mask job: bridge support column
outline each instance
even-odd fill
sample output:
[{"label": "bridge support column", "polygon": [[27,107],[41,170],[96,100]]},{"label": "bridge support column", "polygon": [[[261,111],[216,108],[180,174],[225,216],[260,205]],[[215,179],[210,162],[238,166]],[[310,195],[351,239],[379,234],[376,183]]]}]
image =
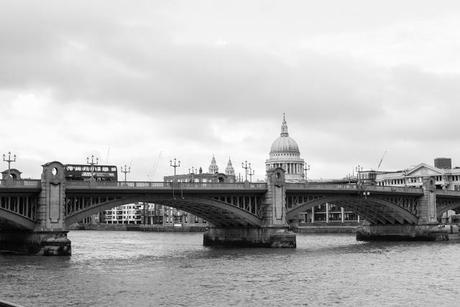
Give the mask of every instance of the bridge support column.
[{"label": "bridge support column", "polygon": [[281,167],[267,171],[267,176],[268,180],[267,185],[268,189],[262,207],[263,211],[262,216],[263,224],[259,227],[240,227],[226,228],[212,227],[204,234],[203,243],[206,246],[218,246],[260,247],[283,248],[296,248],[296,234],[289,230],[289,226],[286,221],[286,203],[284,170]]},{"label": "bridge support column", "polygon": [[356,234],[357,240],[365,241],[386,240],[422,240],[426,241],[441,240],[447,240],[448,236],[448,228],[439,227],[436,215],[436,191],[433,179],[427,178],[423,183],[423,188],[424,194],[420,199],[417,207],[418,221],[417,225],[364,225],[358,228]]},{"label": "bridge support column", "polygon": [[25,231],[9,231],[0,233],[0,250],[21,254],[42,255],[48,256],[57,255],[71,255],[71,247],[70,240],[67,239],[67,231],[56,232],[56,231],[51,232]]},{"label": "bridge support column", "polygon": [[448,240],[448,228],[441,228],[437,225],[363,225],[358,228],[356,232],[356,239],[359,241],[425,241]]},{"label": "bridge support column", "polygon": [[227,246],[261,247],[282,248],[296,248],[296,234],[289,230],[289,226],[286,221],[286,203],[284,170],[281,167],[267,171],[267,176],[268,180],[267,184],[268,190],[262,205],[263,209],[263,225],[259,227],[224,228],[212,227],[204,234],[203,243],[206,246],[222,245]]},{"label": "bridge support column", "polygon": [[203,246],[221,246],[244,247],[259,247],[282,248],[296,248],[296,237],[295,233],[290,232],[289,233],[285,227],[264,227],[260,228],[211,228],[203,235]]},{"label": "bridge support column", "polygon": [[64,165],[57,161],[44,164],[41,180],[42,190],[40,195],[37,213],[37,222],[33,233],[28,236],[26,241],[30,244],[30,251],[37,254],[63,256],[71,255],[71,243],[67,236],[67,231],[64,220],[65,214],[65,182]]}]

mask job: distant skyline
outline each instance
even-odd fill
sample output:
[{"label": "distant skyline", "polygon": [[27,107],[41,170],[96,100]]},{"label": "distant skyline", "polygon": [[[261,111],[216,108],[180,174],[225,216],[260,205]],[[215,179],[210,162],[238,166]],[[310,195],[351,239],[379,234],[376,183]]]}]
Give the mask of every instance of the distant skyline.
[{"label": "distant skyline", "polygon": [[[380,169],[387,170],[405,169],[423,162],[432,165],[435,157],[451,157],[455,166],[460,166],[460,102],[460,4],[456,1],[397,1],[373,2],[361,0],[292,1],[136,1],[136,5],[129,1],[2,1],[0,15],[0,155],[11,152],[17,155],[17,161],[12,166],[24,172],[24,177],[39,178],[42,164],[54,160],[64,163],[85,163],[88,156],[97,155],[102,163],[132,166],[127,180],[159,180],[174,173],[168,162],[175,157],[182,162],[177,173],[185,173],[193,167],[207,169],[214,154],[220,169],[224,170],[230,156],[236,173],[245,174],[240,164],[246,160],[255,167],[255,180],[265,177],[265,163],[272,143],[279,135],[283,112],[285,112],[290,135],[298,143],[302,158],[310,165],[309,178],[343,178],[359,164],[366,169],[376,169],[383,154],[387,151]],[[2,161],[2,170],[8,166]]]}]

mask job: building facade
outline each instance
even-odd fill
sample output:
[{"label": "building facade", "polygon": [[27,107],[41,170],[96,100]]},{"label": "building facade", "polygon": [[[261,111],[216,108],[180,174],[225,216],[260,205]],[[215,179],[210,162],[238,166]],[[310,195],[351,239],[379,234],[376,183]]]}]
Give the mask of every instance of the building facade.
[{"label": "building facade", "polygon": [[375,179],[375,184],[382,186],[395,186],[402,187],[406,186],[411,187],[422,187],[424,177],[425,178],[432,178],[434,181],[437,189],[452,190],[460,191],[460,168],[456,167],[452,168],[450,159],[446,158],[436,158],[433,166],[423,163],[421,163],[413,167],[404,170],[384,172],[376,172]]},{"label": "building facade", "polygon": [[213,156],[209,167],[207,172],[203,172],[202,168],[197,169],[193,169],[187,174],[180,174],[169,176],[164,176],[164,182],[184,182],[193,183],[191,182],[200,183],[207,183],[205,182],[216,183],[220,182],[223,183],[232,183],[236,182],[235,172],[230,157],[229,159],[224,173],[219,172],[219,168],[217,164],[214,156]]},{"label": "building facade", "polygon": [[139,203],[129,204],[116,207],[105,211],[102,218],[100,219],[100,223],[109,224],[134,224],[170,226],[178,227],[189,226],[197,226],[204,227],[208,224],[206,221],[189,213],[165,206],[151,203],[140,202]]}]

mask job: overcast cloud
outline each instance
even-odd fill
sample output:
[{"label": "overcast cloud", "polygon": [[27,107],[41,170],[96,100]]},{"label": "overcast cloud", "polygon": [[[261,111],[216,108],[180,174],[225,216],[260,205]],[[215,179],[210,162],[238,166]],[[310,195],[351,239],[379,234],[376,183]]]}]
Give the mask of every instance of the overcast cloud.
[{"label": "overcast cloud", "polygon": [[135,180],[158,180],[170,173],[169,160],[175,157],[182,161],[181,173],[192,167],[208,168],[213,153],[223,171],[230,156],[237,172],[242,172],[241,162],[246,160],[254,164],[257,178],[264,179],[265,163],[272,142],[279,136],[282,114],[286,112],[290,135],[298,142],[302,157],[311,165],[310,178],[343,178],[358,164],[375,169],[383,153],[387,150],[381,169],[401,169],[442,156],[451,157],[455,165],[460,165],[460,122],[457,117],[460,112],[460,5],[455,1],[339,1],[183,1],[22,1],[0,1],[0,153],[11,151],[19,157],[13,166],[23,171],[25,177],[39,178],[42,163],[55,160],[65,163],[83,163],[88,155],[95,154],[105,163],[133,166],[129,178]]}]

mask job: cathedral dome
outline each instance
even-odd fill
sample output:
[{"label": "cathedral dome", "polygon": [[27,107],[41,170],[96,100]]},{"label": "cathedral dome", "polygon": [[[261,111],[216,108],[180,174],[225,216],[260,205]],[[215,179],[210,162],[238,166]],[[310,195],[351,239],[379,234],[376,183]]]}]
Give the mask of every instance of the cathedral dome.
[{"label": "cathedral dome", "polygon": [[279,153],[279,154],[286,153],[292,154],[292,153],[300,155],[299,147],[298,146],[295,140],[288,136],[279,136],[273,143],[271,147],[270,154]]},{"label": "cathedral dome", "polygon": [[283,168],[285,172],[285,178],[286,182],[305,182],[304,175],[304,168],[305,162],[300,156],[299,148],[297,142],[293,138],[289,137],[287,124],[285,119],[285,115],[283,113],[283,120],[281,128],[281,134],[272,144],[268,160],[266,160],[266,171],[276,168]]},{"label": "cathedral dome", "polygon": [[273,142],[271,147],[270,154],[271,156],[276,155],[276,156],[281,155],[295,155],[299,156],[300,154],[299,148],[297,143],[293,138],[289,137],[287,123],[283,114],[283,120],[281,128],[281,133],[279,137]]}]

